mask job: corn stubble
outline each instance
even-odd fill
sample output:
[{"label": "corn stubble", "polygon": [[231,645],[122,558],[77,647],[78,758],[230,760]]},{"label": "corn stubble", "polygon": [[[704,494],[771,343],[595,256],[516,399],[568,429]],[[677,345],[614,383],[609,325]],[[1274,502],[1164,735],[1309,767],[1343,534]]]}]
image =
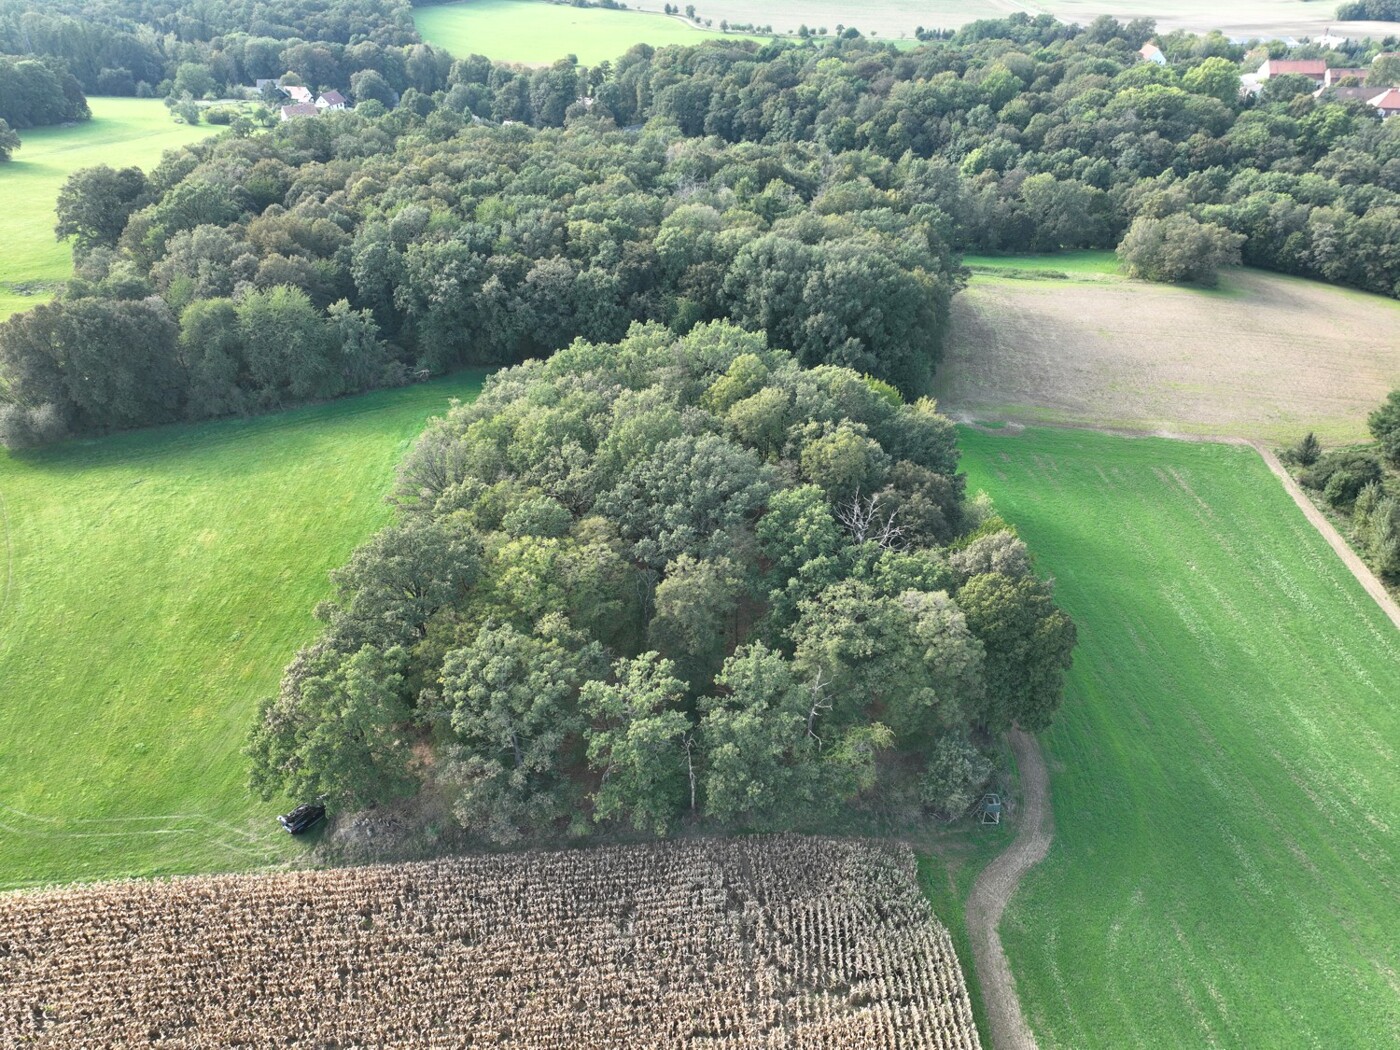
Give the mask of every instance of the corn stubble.
[{"label": "corn stubble", "polygon": [[781,836],[466,858],[365,868],[106,884],[0,896],[0,1045],[74,1048],[143,1045],[179,1047],[442,1047],[507,1045],[526,1048],[647,1047],[978,1048],[965,986],[949,937],[916,887],[914,859],[907,847],[882,843]]}]

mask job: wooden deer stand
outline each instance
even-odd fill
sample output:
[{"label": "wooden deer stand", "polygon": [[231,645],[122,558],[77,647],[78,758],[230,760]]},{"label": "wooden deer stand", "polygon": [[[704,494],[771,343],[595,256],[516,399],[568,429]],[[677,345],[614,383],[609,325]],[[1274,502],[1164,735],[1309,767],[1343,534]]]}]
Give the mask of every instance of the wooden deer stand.
[{"label": "wooden deer stand", "polygon": [[1002,809],[1002,803],[1001,796],[996,793],[987,793],[983,797],[979,806],[979,822],[984,825],[999,825],[1001,821]]}]

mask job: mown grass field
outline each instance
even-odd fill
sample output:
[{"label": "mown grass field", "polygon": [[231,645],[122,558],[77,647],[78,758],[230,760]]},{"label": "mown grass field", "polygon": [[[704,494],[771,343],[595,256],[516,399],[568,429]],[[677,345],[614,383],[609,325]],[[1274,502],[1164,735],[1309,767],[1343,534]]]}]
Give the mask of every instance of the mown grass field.
[{"label": "mown grass field", "polygon": [[460,57],[475,53],[503,62],[546,65],[571,54],[587,66],[616,59],[636,43],[644,43],[658,47],[673,44],[693,45],[707,39],[748,39],[736,35],[694,28],[682,20],[654,12],[575,7],[532,0],[471,0],[467,2],[415,8],[414,20],[422,38]]},{"label": "mown grass field", "polygon": [[1077,620],[1080,642],[1064,708],[1044,740],[1050,765],[1056,836],[1048,859],[1028,875],[1003,920],[1002,933],[1026,1014],[1044,1048],[1207,1046],[1375,1048],[1400,1045],[1396,936],[1400,925],[1400,637],[1249,448],[1045,430],[994,433],[963,431],[969,490],[986,489],[1058,582],[1057,598]]},{"label": "mown grass field", "polygon": [[480,376],[469,375],[249,420],[166,428],[71,444],[20,459],[0,457],[0,887],[125,875],[243,869],[290,858],[301,850],[273,822],[279,805],[258,802],[248,793],[242,747],[257,699],[276,690],[285,663],[316,631],[311,609],[330,590],[327,574],[383,522],[395,465],[428,418],[479,389]]},{"label": "mown grass field", "polygon": [[0,319],[49,299],[49,294],[20,294],[15,285],[53,286],[67,279],[73,270],[70,246],[55,239],[55,202],[65,180],[77,169],[103,164],[115,167],[136,166],[148,171],[158,163],[164,151],[202,139],[223,129],[207,125],[192,126],[176,123],[159,99],[89,98],[92,119],[74,126],[26,129],[21,132],[22,145],[7,164],[0,164],[0,199],[5,200],[0,225]]},{"label": "mown grass field", "polygon": [[[836,25],[853,26],[880,39],[913,38],[916,27],[952,29],[979,19],[1003,18],[1020,11],[1033,16],[1047,12],[1063,21],[1087,25],[1103,13],[1125,21],[1140,17],[1154,18],[1161,31],[1184,29],[1201,34],[1217,28],[1227,35],[1244,37],[1319,36],[1330,26],[1341,25],[1350,36],[1396,34],[1400,29],[1396,23],[1335,23],[1336,4],[1304,0],[1245,0],[1224,4],[1206,0],[945,0],[934,4],[923,0],[880,0],[856,5],[840,0],[696,0],[697,13],[718,23],[722,20],[771,24],[777,32],[794,32],[801,23],[815,29],[825,25],[834,34]],[[663,0],[643,0],[630,6],[660,11]]]},{"label": "mown grass field", "polygon": [[[1053,256],[968,257],[965,261],[982,269],[954,300],[947,350],[935,376],[934,389],[943,410],[961,419],[1083,424],[1152,433],[1244,437],[1283,447],[1312,429],[1328,445],[1367,440],[1366,416],[1400,381],[1400,302],[1319,282],[1242,268],[1225,273],[1219,290],[1154,284],[1113,275],[1111,252],[1084,252]],[[1058,269],[1069,279],[1035,279],[1035,270]],[[1015,278],[996,274],[1005,267],[1019,270]]]},{"label": "mown grass field", "polygon": [[975,272],[984,271],[994,275],[998,271],[1011,270],[1056,272],[1075,277],[1120,276],[1122,271],[1115,252],[1110,250],[1072,250],[1055,253],[1008,255],[965,255],[962,262]]}]

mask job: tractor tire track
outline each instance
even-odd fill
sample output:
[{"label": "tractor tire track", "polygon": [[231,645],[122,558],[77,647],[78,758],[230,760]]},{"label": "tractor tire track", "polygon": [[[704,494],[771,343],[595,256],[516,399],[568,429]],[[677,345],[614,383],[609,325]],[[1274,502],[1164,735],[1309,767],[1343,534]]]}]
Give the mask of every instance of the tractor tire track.
[{"label": "tractor tire track", "polygon": [[1026,871],[1046,857],[1053,835],[1053,816],[1050,809],[1048,776],[1042,752],[1034,737],[1018,728],[1010,732],[1010,742],[1021,778],[1022,800],[1017,816],[1019,826],[1012,844],[992,861],[976,878],[964,912],[974,961],[988,1015],[993,1050],[1036,1050],[1037,1044],[1021,1009],[1013,977],[997,930],[1006,907]]}]

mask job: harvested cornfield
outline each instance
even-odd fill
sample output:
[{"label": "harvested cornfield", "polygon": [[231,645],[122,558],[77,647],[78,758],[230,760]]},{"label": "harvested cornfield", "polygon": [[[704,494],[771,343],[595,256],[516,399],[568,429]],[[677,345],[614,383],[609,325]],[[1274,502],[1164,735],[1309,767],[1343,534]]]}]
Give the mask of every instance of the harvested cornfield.
[{"label": "harvested cornfield", "polygon": [[0,897],[0,1038],[4,1045],[74,1048],[146,1045],[181,1047],[446,1047],[503,1045],[528,1048],[683,1047],[977,1048],[963,977],[948,936],[918,891],[910,850],[891,844],[782,836],[494,856],[351,869],[116,883]]}]

